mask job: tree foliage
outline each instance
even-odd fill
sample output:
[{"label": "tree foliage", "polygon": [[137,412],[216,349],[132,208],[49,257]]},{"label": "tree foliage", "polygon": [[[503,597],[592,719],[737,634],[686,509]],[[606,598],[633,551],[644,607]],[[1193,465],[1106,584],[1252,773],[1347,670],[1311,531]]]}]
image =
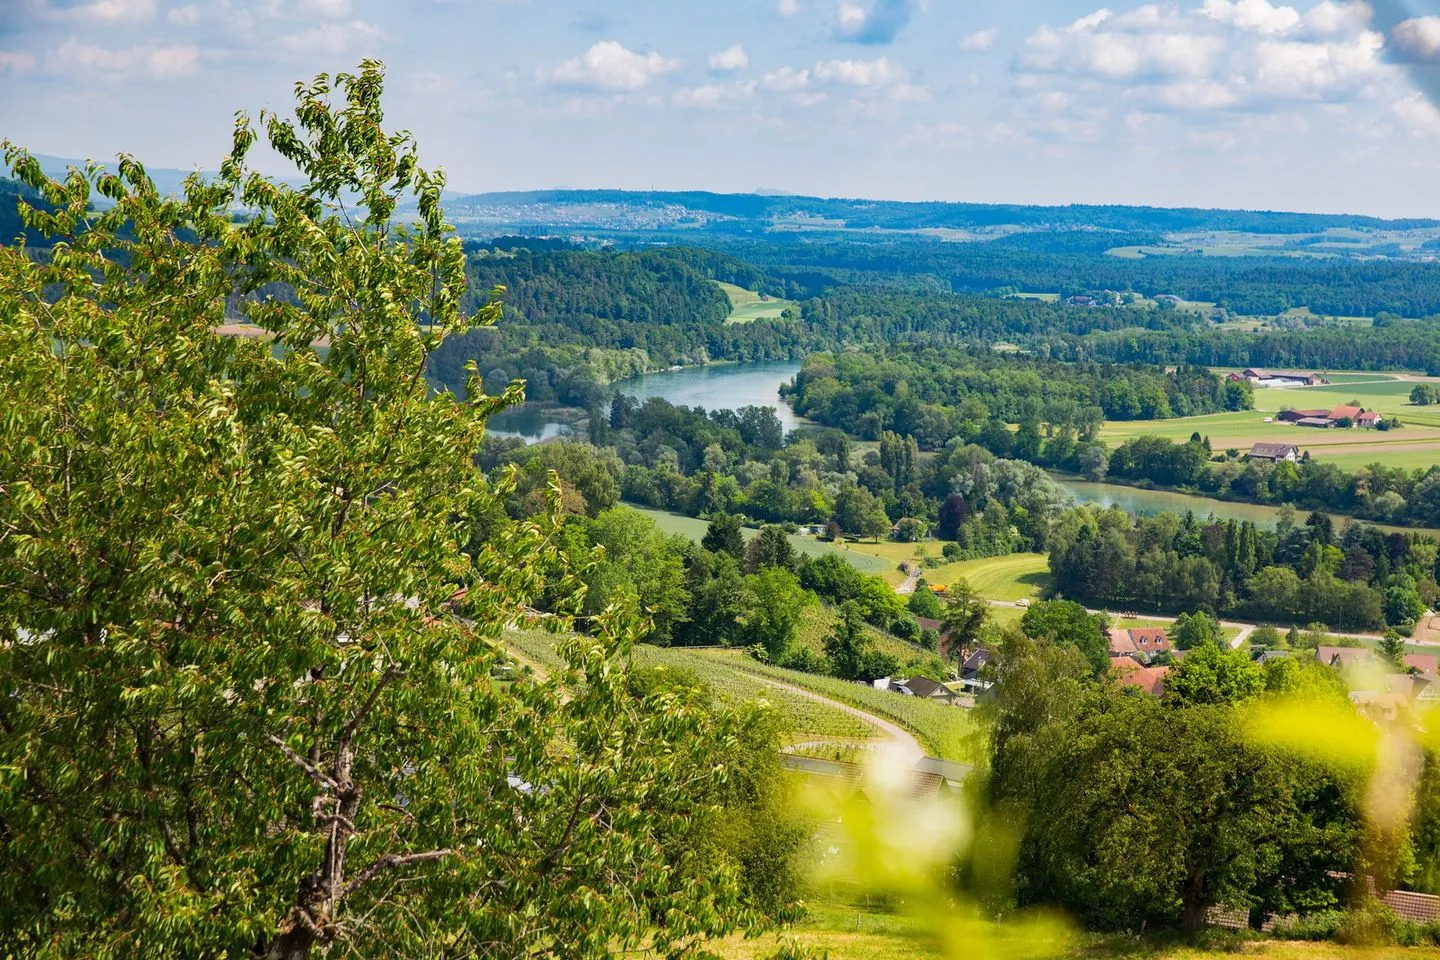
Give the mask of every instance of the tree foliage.
[{"label": "tree foliage", "polygon": [[[689,856],[687,840],[727,802],[727,773],[743,763],[744,718],[719,715],[688,698],[629,689],[626,651],[644,625],[622,597],[560,645],[569,668],[552,683],[493,684],[500,631],[546,589],[557,629],[568,626],[584,594],[561,545],[560,487],[552,485],[547,514],[526,523],[504,518],[511,482],[491,483],[473,464],[488,415],[515,395],[463,404],[430,394],[423,370],[443,339],[497,320],[498,306],[463,310],[464,256],[439,211],[443,178],[420,169],[412,141],[382,129],[380,65],[368,61],[359,72],[299,85],[295,121],[268,113],[237,120],[233,149],[213,182],[192,176],[181,199],[162,198],[136,161],[51,183],[30,156],[10,146],[6,158],[54,210],[25,212],[28,227],[56,241],[48,259],[0,248],[0,660],[0,886],[9,950],[28,956],[245,956],[295,958],[342,946],[359,954],[450,955],[596,957],[639,945],[671,957],[757,918],[735,857]],[[251,172],[246,157],[259,135],[299,169],[305,186],[290,188]],[[264,339],[221,338],[212,331],[235,311],[267,332]],[[418,201],[419,222],[396,228],[391,215],[407,196]],[[88,211],[92,187],[116,204],[103,214]],[[469,521],[485,516],[490,535],[471,545]]]}]

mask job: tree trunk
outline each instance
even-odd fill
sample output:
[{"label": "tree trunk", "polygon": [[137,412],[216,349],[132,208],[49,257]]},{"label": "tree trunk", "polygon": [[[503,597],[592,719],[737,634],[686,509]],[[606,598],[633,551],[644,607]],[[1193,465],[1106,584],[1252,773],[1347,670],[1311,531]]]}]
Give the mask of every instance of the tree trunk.
[{"label": "tree trunk", "polygon": [[315,934],[302,924],[297,924],[289,930],[274,939],[263,954],[264,960],[306,960],[315,941]]},{"label": "tree trunk", "polygon": [[1193,935],[1199,932],[1204,928],[1208,911],[1208,905],[1198,900],[1192,900],[1187,897],[1183,900],[1182,913],[1182,930],[1188,935]]}]

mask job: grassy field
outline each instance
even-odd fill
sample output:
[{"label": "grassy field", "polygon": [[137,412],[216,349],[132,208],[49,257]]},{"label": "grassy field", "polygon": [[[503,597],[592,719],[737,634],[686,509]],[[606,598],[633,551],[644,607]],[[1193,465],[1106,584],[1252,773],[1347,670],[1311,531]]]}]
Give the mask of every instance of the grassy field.
[{"label": "grassy field", "polygon": [[986,599],[1014,602],[1023,599],[1039,599],[1050,578],[1047,555],[1025,553],[1001,557],[958,562],[927,570],[923,575],[929,583],[948,585],[962,578],[966,579],[977,592]]},{"label": "grassy field", "polygon": [[[1141,436],[1159,436],[1182,442],[1196,432],[1209,437],[1215,451],[1235,448],[1245,453],[1255,442],[1292,442],[1320,460],[1351,470],[1377,461],[1410,468],[1424,468],[1440,460],[1440,409],[1410,406],[1408,397],[1415,384],[1382,374],[1336,374],[1330,378],[1346,377],[1344,381],[1321,387],[1303,388],[1262,388],[1255,391],[1256,410],[1159,421],[1106,422],[1100,437],[1113,445]],[[1406,426],[1402,430],[1383,432],[1372,430],[1320,430],[1275,422],[1263,423],[1266,417],[1275,418],[1283,408],[1330,408],[1353,401],[1388,416],[1398,416]]]},{"label": "grassy field", "polygon": [[[876,554],[849,549],[846,545],[837,545],[820,541],[815,538],[791,535],[790,540],[797,552],[810,556],[818,556],[830,552],[838,553],[859,571],[869,574],[887,574],[894,571],[896,564],[889,564]],[[682,535],[698,541],[704,536],[710,524],[706,521],[666,511],[633,504],[624,504],[628,507],[651,517],[663,532]],[[759,531],[751,527],[744,530],[747,539],[755,536]]]},{"label": "grassy field", "polygon": [[793,301],[779,299],[751,291],[735,285],[721,282],[719,286],[723,289],[730,301],[732,310],[727,322],[731,324],[744,324],[759,320],[767,320],[780,319],[787,308],[794,306]]},{"label": "grassy field", "polygon": [[[786,939],[818,954],[824,952],[837,960],[937,960],[945,956],[924,925],[909,917],[834,901],[812,904],[807,914],[786,937],[769,936],[746,942],[736,937],[713,945],[722,960],[760,960],[771,955]],[[1440,960],[1440,948],[1349,947],[1326,943],[1262,941],[1240,944],[1233,948],[1209,950],[1145,942],[1129,937],[1106,937],[1081,934],[1049,955],[1054,960],[1106,960],[1123,957],[1138,960],[1208,960],[1224,956],[1238,956],[1261,960]],[[948,956],[1003,956],[1010,952],[952,953]],[[1013,955],[1040,958],[1047,954],[1016,950]],[[1003,947],[1003,933],[991,946]]]}]

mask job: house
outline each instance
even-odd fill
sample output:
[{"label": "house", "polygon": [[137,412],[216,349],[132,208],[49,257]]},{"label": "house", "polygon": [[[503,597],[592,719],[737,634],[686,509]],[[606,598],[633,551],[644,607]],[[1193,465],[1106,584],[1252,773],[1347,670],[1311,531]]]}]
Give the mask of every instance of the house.
[{"label": "house", "polygon": [[1283,461],[1294,462],[1298,461],[1300,452],[1299,448],[1292,444],[1263,442],[1254,444],[1249,454],[1249,458],[1253,460],[1263,460],[1271,462],[1279,462]]},{"label": "house", "polygon": [[1132,629],[1113,629],[1109,631],[1110,651],[1113,657],[1138,654],[1140,658],[1147,661],[1160,653],[1171,651],[1172,647],[1166,631],[1161,628],[1136,628]]},{"label": "house", "polygon": [[1373,411],[1364,411],[1355,418],[1355,422],[1356,426],[1368,428],[1373,428],[1378,427],[1382,419],[1380,413]]},{"label": "house", "polygon": [[1362,647],[1349,647],[1321,646],[1316,649],[1316,658],[1322,664],[1340,669],[1375,666],[1374,656],[1369,649]]},{"label": "house", "polygon": [[961,667],[961,686],[968,692],[976,694],[989,690],[994,684],[992,665],[996,660],[995,654],[990,649],[980,648],[966,658]]},{"label": "house", "polygon": [[1366,412],[1365,408],[1359,406],[1349,405],[1341,405],[1334,408],[1329,414],[1330,419],[1337,421],[1344,419],[1348,420],[1353,424]]},{"label": "house", "polygon": [[943,684],[923,676],[916,676],[902,683],[895,687],[899,692],[922,699],[937,701],[951,706],[956,700],[955,694]]},{"label": "house", "polygon": [[1112,671],[1121,685],[1139,689],[1151,696],[1161,696],[1164,691],[1164,680],[1169,671],[1169,667],[1144,667],[1131,657],[1111,657]]},{"label": "house", "polygon": [[1406,668],[1420,674],[1433,676],[1440,672],[1440,656],[1434,655],[1426,655],[1410,654],[1403,657],[1403,663]]}]

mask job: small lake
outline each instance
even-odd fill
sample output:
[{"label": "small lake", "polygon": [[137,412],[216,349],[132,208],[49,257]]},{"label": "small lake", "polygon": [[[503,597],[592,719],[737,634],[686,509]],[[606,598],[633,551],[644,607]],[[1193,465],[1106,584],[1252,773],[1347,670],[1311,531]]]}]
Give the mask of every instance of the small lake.
[{"label": "small lake", "polygon": [[[801,421],[779,397],[779,387],[794,378],[802,366],[797,361],[758,361],[734,363],[720,363],[649,374],[613,383],[612,388],[643,402],[651,397],[660,397],[675,405],[704,408],[708,411],[720,409],[738,409],[748,406],[768,406],[774,408],[784,431],[788,432],[801,426]],[[574,434],[573,427],[554,421],[545,409],[521,408],[504,412],[491,419],[488,431],[491,435],[522,438],[531,443]]]}]

